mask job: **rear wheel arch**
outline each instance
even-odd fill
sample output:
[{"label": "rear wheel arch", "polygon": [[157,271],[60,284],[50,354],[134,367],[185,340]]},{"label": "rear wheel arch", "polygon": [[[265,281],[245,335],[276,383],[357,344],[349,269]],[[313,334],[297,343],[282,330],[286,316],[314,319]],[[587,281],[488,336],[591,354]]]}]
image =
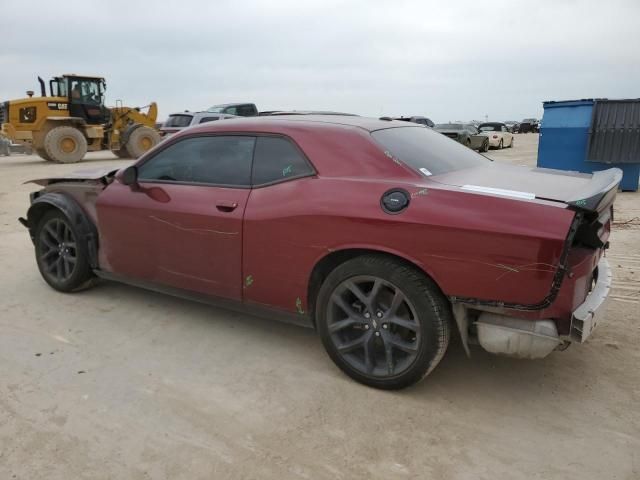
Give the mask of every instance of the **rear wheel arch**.
[{"label": "rear wheel arch", "polygon": [[[378,249],[364,248],[347,248],[339,250],[333,251],[318,260],[315,264],[309,276],[307,287],[307,303],[309,315],[315,327],[315,317],[316,301],[322,285],[324,281],[331,272],[340,265],[348,261],[361,256],[373,255],[377,255],[398,261],[417,271],[435,283],[438,288],[440,288],[436,278],[426,269],[415,261],[393,252]],[[446,299],[446,294],[442,294]]]},{"label": "rear wheel arch", "polygon": [[97,229],[93,222],[76,201],[65,193],[50,192],[37,197],[33,202],[27,213],[26,224],[33,242],[35,238],[35,230],[44,215],[53,210],[57,210],[63,213],[71,223],[77,231],[80,237],[78,241],[86,242],[89,258],[89,263],[92,268],[98,268],[98,236]]}]

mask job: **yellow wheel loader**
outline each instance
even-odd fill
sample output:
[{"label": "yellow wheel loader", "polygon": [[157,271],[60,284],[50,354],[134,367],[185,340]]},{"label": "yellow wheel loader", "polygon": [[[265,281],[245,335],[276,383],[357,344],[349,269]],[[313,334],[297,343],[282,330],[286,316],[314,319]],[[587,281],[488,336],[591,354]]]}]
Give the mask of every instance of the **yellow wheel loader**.
[{"label": "yellow wheel loader", "polygon": [[0,103],[0,133],[15,143],[22,143],[36,151],[39,156],[46,160],[63,163],[73,163],[82,160],[87,152],[108,149],[121,158],[136,158],[157,144],[161,138],[155,126],[157,115],[157,106],[155,102],[150,104],[145,114],[138,108],[123,107],[120,101],[116,102],[116,106],[109,108],[104,105],[106,85],[104,78],[66,74],[49,80],[49,96],[43,79],[39,77],[41,97],[34,97],[34,91],[27,91],[27,98]]}]

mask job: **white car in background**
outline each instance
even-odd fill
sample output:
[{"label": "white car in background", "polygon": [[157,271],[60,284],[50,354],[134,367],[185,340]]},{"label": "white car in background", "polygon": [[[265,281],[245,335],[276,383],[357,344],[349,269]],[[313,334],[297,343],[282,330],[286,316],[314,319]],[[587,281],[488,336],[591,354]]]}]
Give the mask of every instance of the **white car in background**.
[{"label": "white car in background", "polygon": [[171,135],[187,127],[203,123],[214,121],[234,118],[238,118],[237,116],[223,113],[201,112],[192,112],[186,111],[184,112],[170,114],[167,120],[164,122],[160,128],[160,133],[163,137]]},{"label": "white car in background", "polygon": [[480,134],[488,136],[489,146],[494,148],[501,149],[506,147],[509,148],[513,147],[514,141],[514,136],[509,130],[506,124],[498,122],[481,123],[478,127]]}]

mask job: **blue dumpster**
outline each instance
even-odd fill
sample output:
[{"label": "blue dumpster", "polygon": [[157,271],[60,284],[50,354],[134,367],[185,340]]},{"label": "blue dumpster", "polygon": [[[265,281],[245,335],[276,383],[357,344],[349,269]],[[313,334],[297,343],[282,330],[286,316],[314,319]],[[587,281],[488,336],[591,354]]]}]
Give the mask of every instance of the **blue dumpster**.
[{"label": "blue dumpster", "polygon": [[541,125],[537,164],[540,167],[583,172],[589,173],[614,167],[620,168],[624,174],[619,188],[625,191],[637,191],[639,186],[640,170],[640,99],[627,100],[589,99],[570,101],[551,101],[543,103],[544,113]]}]

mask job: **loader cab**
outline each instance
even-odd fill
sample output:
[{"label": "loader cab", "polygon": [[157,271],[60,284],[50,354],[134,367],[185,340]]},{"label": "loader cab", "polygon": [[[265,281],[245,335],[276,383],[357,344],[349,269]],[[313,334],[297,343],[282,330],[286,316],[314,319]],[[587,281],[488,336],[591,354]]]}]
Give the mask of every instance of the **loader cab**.
[{"label": "loader cab", "polygon": [[106,89],[106,83],[103,77],[85,77],[73,75],[64,75],[60,77],[54,77],[50,82],[50,92],[52,97],[66,97],[68,100],[68,106],[69,116],[76,117],[84,119],[87,124],[94,125],[107,123],[110,118],[110,112],[108,108],[104,106],[104,97]]}]

